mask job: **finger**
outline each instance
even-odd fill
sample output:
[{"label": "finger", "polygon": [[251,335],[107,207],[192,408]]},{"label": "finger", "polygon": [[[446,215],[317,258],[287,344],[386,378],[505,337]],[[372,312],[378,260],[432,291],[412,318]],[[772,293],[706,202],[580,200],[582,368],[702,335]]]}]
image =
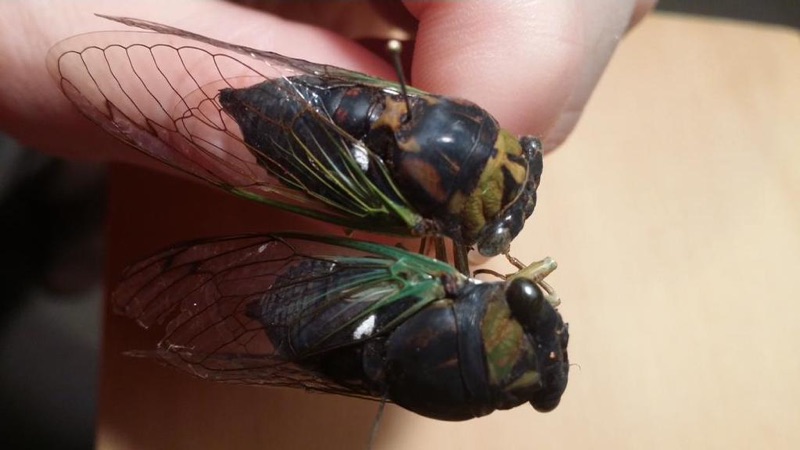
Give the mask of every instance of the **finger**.
[{"label": "finger", "polygon": [[658,0],[638,0],[635,5],[631,20],[629,24],[628,29],[629,30],[638,25],[645,16],[654,9],[658,2]]},{"label": "finger", "polygon": [[554,111],[560,110],[565,103],[572,86],[578,81],[575,76],[579,53],[578,41],[574,35],[577,13],[570,2],[534,2],[517,0],[498,2],[440,2],[430,3],[406,2],[406,6],[420,21],[416,41],[412,71],[412,79],[417,86],[435,92],[466,98],[479,104],[495,116],[503,126],[518,134],[543,134],[555,121]]},{"label": "finger", "polygon": [[550,148],[554,148],[563,143],[576,126],[591,95],[622,37],[627,31],[638,23],[656,4],[655,0],[622,1],[618,0],[584,0],[583,5],[582,26],[584,40],[582,60],[578,73],[578,81],[563,108],[559,111],[556,123],[548,131],[545,145]]},{"label": "finger", "polygon": [[534,2],[523,0],[508,0],[501,2],[438,2],[432,3],[406,2],[407,7],[420,21],[412,71],[414,83],[422,88],[470,99],[489,110],[503,126],[519,134],[534,134],[545,137],[546,148],[552,148],[562,141],[568,131],[564,124],[574,124],[577,119],[564,122],[563,114],[572,115],[581,110],[621,36],[634,18],[637,3],[633,0],[589,0],[565,2]]}]

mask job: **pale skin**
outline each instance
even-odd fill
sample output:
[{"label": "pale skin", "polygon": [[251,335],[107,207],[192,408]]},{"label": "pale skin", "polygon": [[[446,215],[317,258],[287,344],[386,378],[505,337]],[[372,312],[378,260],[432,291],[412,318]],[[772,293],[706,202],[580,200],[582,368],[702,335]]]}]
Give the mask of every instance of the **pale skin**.
[{"label": "pale skin", "polygon": [[[543,136],[546,151],[556,148],[571,132],[621,36],[653,7],[654,0],[587,0],[557,1],[508,0],[503,2],[405,2],[405,6],[419,21],[412,68],[412,83],[420,89],[470,99],[490,111],[504,127],[515,133]],[[70,1],[64,0],[0,1],[0,128],[26,145],[57,156],[97,161],[123,161],[151,164],[135,151],[114,141],[85,120],[61,95],[46,68],[44,60],[48,49],[59,40],[79,33],[123,28],[94,16],[94,12],[147,19],[232,42],[356,70],[391,79],[394,73],[387,63],[351,41],[330,32],[222,1],[159,1],[147,0],[126,4],[112,0]]]}]

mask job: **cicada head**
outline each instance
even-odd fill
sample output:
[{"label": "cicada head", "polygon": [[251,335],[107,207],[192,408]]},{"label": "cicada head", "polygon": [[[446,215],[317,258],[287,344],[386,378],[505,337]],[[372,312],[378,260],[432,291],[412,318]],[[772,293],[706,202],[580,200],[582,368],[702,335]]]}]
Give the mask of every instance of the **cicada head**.
[{"label": "cicada head", "polygon": [[546,412],[553,410],[559,403],[567,384],[569,366],[567,348],[569,338],[568,327],[558,312],[546,299],[540,287],[530,280],[523,278],[516,278],[509,283],[506,292],[506,301],[511,312],[511,316],[521,325],[532,344],[536,363],[535,367],[530,367],[528,373],[536,373],[535,389],[530,392],[529,402],[537,411]]},{"label": "cicada head", "polygon": [[382,361],[386,370],[382,381],[387,386],[389,398],[397,404],[422,415],[442,420],[465,420],[486,415],[497,409],[509,409],[529,401],[538,411],[549,411],[556,406],[566,387],[568,366],[566,347],[568,338],[566,325],[535,282],[520,277],[507,283],[465,283],[454,298],[437,301],[415,314],[395,329],[386,340],[386,351]]},{"label": "cicada head", "polygon": [[[511,242],[519,233],[523,227],[525,221],[532,213],[535,207],[537,199],[536,193],[540,180],[543,168],[541,143],[537,138],[530,136],[524,136],[518,140],[514,138],[506,130],[501,130],[495,147],[499,155],[506,155],[503,159],[507,163],[491,169],[503,173],[504,187],[503,185],[504,198],[512,199],[498,215],[482,229],[476,240],[477,249],[483,256],[493,256],[508,252]],[[524,169],[525,176],[515,178],[513,169],[517,169],[521,165]]]},{"label": "cicada head", "polygon": [[493,393],[495,408],[508,409],[527,401],[538,411],[545,412],[554,409],[558,404],[567,384],[568,366],[567,350],[568,336],[567,327],[558,313],[548,301],[537,284],[525,278],[516,278],[507,284],[504,294],[505,301],[496,301],[489,303],[481,325],[488,372],[488,383]]}]

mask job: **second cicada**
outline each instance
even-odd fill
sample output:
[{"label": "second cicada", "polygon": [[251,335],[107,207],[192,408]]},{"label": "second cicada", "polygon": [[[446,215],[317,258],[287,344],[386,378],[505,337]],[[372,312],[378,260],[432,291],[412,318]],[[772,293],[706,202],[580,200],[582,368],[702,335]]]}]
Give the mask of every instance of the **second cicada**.
[{"label": "second cicada", "polygon": [[113,295],[114,311],[138,321],[144,327],[166,328],[157,349],[143,352],[199,377],[218,381],[297,388],[393,402],[416,413],[441,420],[467,420],[528,402],[538,411],[550,411],[558,405],[568,383],[568,329],[542,281],[556,266],[549,257],[505,281],[485,282],[464,276],[448,264],[394,247],[341,238],[292,234],[275,234],[228,237],[184,243],[127,268]]},{"label": "second cicada", "polygon": [[440,96],[409,88],[405,96],[398,84],[356,72],[235,45],[145,20],[107,17],[112,20],[148,31],[90,33],[70,38],[53,47],[48,58],[48,67],[65,94],[82,112],[108,132],[150,156],[234,194],[353,229],[400,235],[450,237],[464,256],[470,246],[488,257],[508,252],[510,244],[534,209],[542,168],[542,149],[536,137],[512,137],[487,111],[468,101]]}]

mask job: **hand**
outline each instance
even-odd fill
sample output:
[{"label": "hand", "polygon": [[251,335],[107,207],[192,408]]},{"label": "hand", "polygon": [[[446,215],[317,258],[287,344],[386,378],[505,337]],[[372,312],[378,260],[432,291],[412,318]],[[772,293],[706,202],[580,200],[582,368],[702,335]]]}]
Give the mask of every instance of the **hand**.
[{"label": "hand", "polygon": [[504,127],[518,134],[532,134],[543,137],[545,150],[551,150],[561,144],[574,127],[621,37],[655,5],[656,0],[604,0],[546,1],[517,0],[501,2],[458,2],[428,3],[406,2],[406,6],[420,21],[414,58],[412,79],[416,85],[429,91],[463,97],[472,100],[492,113]]},{"label": "hand", "polygon": [[[559,145],[572,129],[621,36],[653,6],[655,0],[583,0],[578,2],[511,0],[501,2],[468,1],[435,3],[407,2],[406,6],[419,22],[412,72],[413,85],[429,91],[466,98],[491,111],[503,126],[516,133],[542,135],[549,150]],[[332,64],[392,79],[394,73],[384,61],[350,41],[323,29],[303,25],[222,1],[165,1],[145,0],[131,4],[102,0],[75,2],[63,0],[42,0],[34,2],[0,2],[0,59],[4,64],[0,76],[0,127],[26,144],[55,155],[97,160],[125,160],[150,163],[137,153],[106,136],[78,113],[61,94],[44,65],[47,49],[63,38],[84,32],[124,28],[94,16],[94,12],[148,19],[233,42],[319,62]]]}]

